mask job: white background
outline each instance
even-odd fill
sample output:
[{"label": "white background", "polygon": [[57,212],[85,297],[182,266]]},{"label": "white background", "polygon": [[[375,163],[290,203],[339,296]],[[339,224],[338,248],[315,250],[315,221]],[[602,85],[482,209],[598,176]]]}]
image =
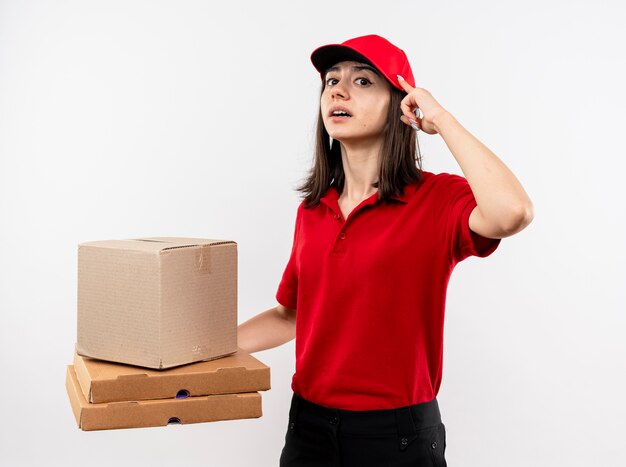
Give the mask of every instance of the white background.
[{"label": "white background", "polygon": [[[484,260],[472,258],[459,265],[450,282],[446,321],[443,384],[438,396],[447,432],[447,459],[450,466],[626,466],[625,339],[626,232],[624,140],[626,12],[622,2],[542,1],[409,2],[179,1],[13,1],[0,1],[0,460],[2,466],[146,465],[276,466],[286,429],[294,355],[293,343],[255,355],[271,367],[273,389],[263,394],[263,418],[162,428],[83,432],[76,427],[64,389],[65,365],[71,362],[76,333],[76,245],[83,241],[151,236],[183,236],[234,239],[239,244],[239,322],[275,305],[275,292],[289,254],[298,197],[293,189],[309,169],[320,79],[308,60],[314,47],[369,33],[381,34],[407,51],[418,82],[509,165],[524,185],[536,205],[535,222],[518,236],[504,240],[495,254]],[[440,136],[419,135],[426,170],[461,173]]]}]

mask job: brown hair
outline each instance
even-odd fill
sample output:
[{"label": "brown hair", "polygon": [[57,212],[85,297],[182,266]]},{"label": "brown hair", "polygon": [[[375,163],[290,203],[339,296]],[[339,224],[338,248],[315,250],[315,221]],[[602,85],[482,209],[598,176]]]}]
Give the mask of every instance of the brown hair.
[{"label": "brown hair", "polygon": [[[406,94],[391,85],[391,95],[381,152],[378,181],[372,185],[378,188],[378,199],[384,202],[388,202],[391,195],[402,195],[405,186],[421,178],[421,157],[415,131],[400,120],[401,112],[400,103]],[[311,208],[317,206],[329,187],[335,186],[340,194],[343,191],[345,176],[342,164],[340,146],[338,141],[330,142],[330,137],[324,125],[320,109],[317,120],[316,143],[313,166],[305,180],[297,189],[303,196],[305,208]],[[324,84],[322,84],[322,94],[324,90]]]}]

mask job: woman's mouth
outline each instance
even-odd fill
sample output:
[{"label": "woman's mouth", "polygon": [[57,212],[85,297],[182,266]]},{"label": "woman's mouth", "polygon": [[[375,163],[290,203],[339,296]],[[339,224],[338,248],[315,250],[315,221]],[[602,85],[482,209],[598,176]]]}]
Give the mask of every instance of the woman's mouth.
[{"label": "woman's mouth", "polygon": [[347,109],[341,108],[333,108],[330,112],[329,117],[334,121],[338,121],[345,120],[352,117],[352,116],[348,111]]}]

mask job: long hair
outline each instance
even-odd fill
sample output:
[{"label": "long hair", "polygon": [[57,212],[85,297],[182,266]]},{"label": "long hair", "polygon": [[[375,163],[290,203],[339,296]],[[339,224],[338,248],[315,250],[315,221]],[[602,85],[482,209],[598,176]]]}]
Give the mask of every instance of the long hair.
[{"label": "long hair", "polygon": [[[381,150],[378,181],[372,185],[378,189],[378,199],[384,202],[388,202],[391,195],[402,195],[405,186],[420,179],[421,175],[421,156],[415,131],[400,120],[401,113],[400,104],[406,94],[392,86],[386,125],[384,131],[384,140]],[[311,208],[317,206],[329,187],[335,186],[340,194],[344,190],[345,176],[341,158],[341,152],[339,142],[331,139],[324,125],[320,107],[317,120],[316,139],[314,163],[303,183],[295,189],[302,193],[305,208]],[[324,90],[324,84],[322,84],[322,94]]]}]

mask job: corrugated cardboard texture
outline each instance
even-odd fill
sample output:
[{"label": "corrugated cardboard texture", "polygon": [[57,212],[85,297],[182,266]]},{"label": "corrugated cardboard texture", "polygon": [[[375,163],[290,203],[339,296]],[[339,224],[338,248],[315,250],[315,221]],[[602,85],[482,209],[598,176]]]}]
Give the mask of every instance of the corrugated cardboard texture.
[{"label": "corrugated cardboard texture", "polygon": [[94,430],[164,426],[173,421],[178,421],[183,424],[251,418],[257,418],[262,416],[261,394],[257,393],[218,395],[180,399],[169,399],[132,402],[119,402],[96,404],[91,404],[84,398],[72,365],[67,367],[66,386],[71,406],[79,428],[87,431]]},{"label": "corrugated cardboard texture", "polygon": [[77,352],[82,355],[110,361],[160,369],[221,357],[235,352],[237,347],[237,244],[231,241],[188,238],[155,237],[144,239],[99,241],[80,244],[78,250],[78,333]]},{"label": "corrugated cardboard texture", "polygon": [[74,361],[74,368],[84,396],[91,403],[138,400],[173,398],[180,394],[195,396],[263,391],[270,389],[270,368],[240,348],[236,354],[211,361],[195,363],[165,370],[154,370],[97,360],[75,354]]}]

